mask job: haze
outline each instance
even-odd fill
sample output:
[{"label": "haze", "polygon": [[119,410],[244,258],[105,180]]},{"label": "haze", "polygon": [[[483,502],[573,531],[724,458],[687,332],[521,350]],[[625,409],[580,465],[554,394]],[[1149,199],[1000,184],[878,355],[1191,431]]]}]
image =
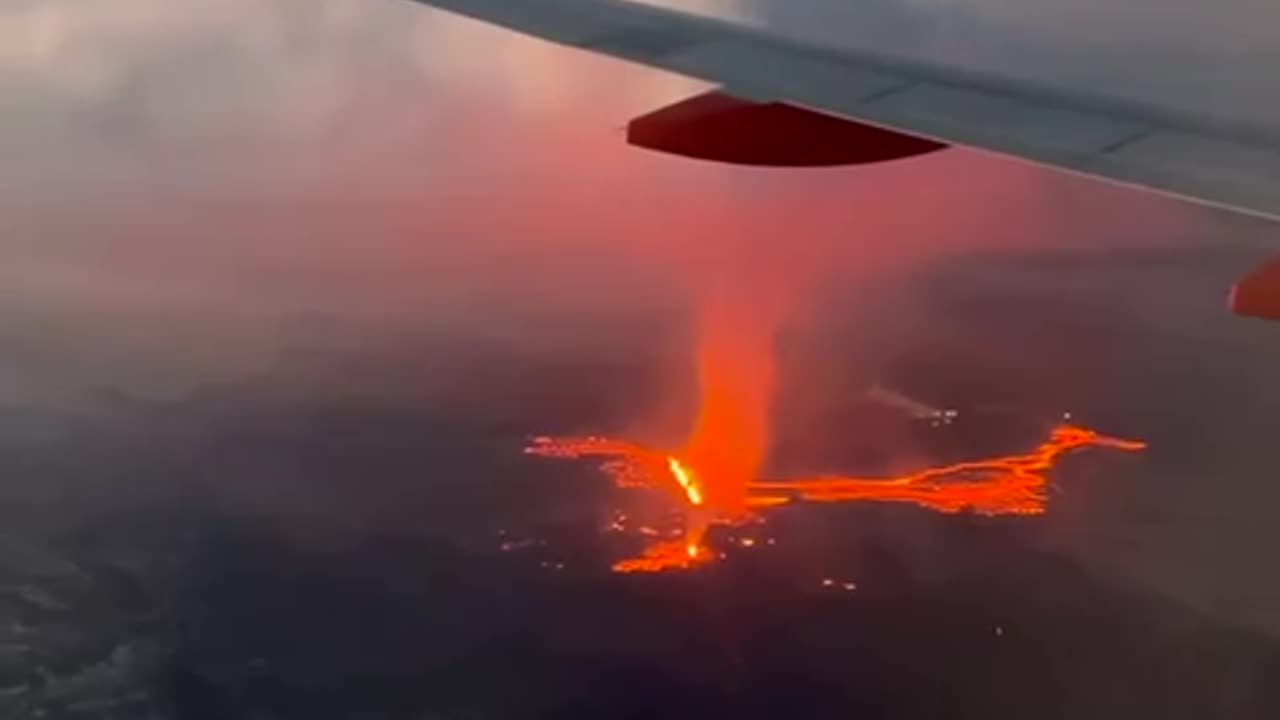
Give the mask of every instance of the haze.
[{"label": "haze", "polygon": [[[1231,317],[1224,307],[1227,286],[1278,246],[1275,226],[961,150],[869,170],[762,171],[691,162],[627,148],[619,130],[629,118],[702,89],[699,83],[545,44],[395,0],[115,0],[17,0],[0,8],[0,484],[6,544],[41,548],[76,525],[170,502],[231,511],[298,543],[325,545],[341,525],[476,549],[509,521],[586,513],[572,502],[538,503],[533,483],[568,483],[554,468],[528,469],[509,456],[529,432],[632,431],[662,439],[687,428],[691,300],[708,286],[785,289],[790,300],[781,353],[778,462],[833,462],[894,435],[851,418],[866,389],[881,383],[938,407],[1002,408],[1043,419],[1074,411],[1102,430],[1149,441],[1145,456],[1080,468],[1047,517],[1019,541],[1077,564],[1108,584],[1153,595],[1270,642],[1280,630],[1280,574],[1268,551],[1277,543],[1274,426],[1280,409],[1280,329]],[[1020,65],[1050,68],[1066,83],[1093,82],[1174,105],[1196,90],[1198,107],[1239,109],[1258,122],[1280,121],[1260,68],[1273,66],[1279,25],[1273,4],[1233,0],[1234,14],[1192,2],[1160,3],[1168,23],[1153,25],[1133,2],[1082,49],[1040,39],[1045,27],[1066,38],[1112,4],[999,0],[691,3],[661,3],[720,13],[830,42],[874,41],[983,69]],[[1241,42],[1205,43],[1202,56],[1182,58],[1181,37],[1231,16]],[[855,530],[925,548],[929,527],[880,523]],[[1027,40],[998,46],[981,39],[1010,27]]]}]

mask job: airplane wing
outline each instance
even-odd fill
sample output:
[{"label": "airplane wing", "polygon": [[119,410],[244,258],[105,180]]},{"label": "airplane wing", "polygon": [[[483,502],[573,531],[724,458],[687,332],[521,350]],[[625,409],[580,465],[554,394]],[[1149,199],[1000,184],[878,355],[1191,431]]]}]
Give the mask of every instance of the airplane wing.
[{"label": "airplane wing", "polygon": [[949,143],[975,147],[1105,179],[1171,193],[1192,200],[1280,219],[1280,133],[1277,129],[1240,126],[1109,99],[1085,97],[978,74],[814,46],[722,20],[617,0],[416,0],[423,3],[565,45],[577,47],[715,83],[737,96],[772,100]]},{"label": "airplane wing", "polygon": [[[629,136],[633,143],[697,157],[770,165],[837,164],[907,157],[951,144],[983,149],[1049,166],[1251,214],[1280,219],[1280,128],[1229,122],[1106,97],[1092,97],[986,75],[859,52],[821,47],[728,21],[619,0],[415,0],[422,3],[558,43],[717,83],[724,92],[698,97],[633,121]],[[1273,308],[1236,307],[1240,313],[1280,317],[1280,303]],[[856,146],[871,142],[889,149],[861,154]],[[777,142],[782,132],[799,138],[800,147]],[[832,123],[860,130],[849,137],[833,131]],[[822,159],[822,147],[832,147],[830,161]],[[894,136],[908,141],[894,145],[885,139]],[[1237,297],[1258,297],[1257,293],[1237,293]]]}]

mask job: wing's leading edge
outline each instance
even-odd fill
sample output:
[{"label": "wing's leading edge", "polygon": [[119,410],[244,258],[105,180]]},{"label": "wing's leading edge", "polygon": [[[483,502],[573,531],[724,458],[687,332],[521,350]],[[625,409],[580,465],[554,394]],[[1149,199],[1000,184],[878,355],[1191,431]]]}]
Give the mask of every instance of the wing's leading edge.
[{"label": "wing's leading edge", "polygon": [[1093,98],[951,69],[810,45],[730,22],[618,0],[415,0],[420,2],[541,38],[716,83],[732,94],[786,103],[951,144],[971,146],[1109,180],[1165,192],[1199,202],[1280,219],[1280,129],[1235,124],[1117,100]]}]

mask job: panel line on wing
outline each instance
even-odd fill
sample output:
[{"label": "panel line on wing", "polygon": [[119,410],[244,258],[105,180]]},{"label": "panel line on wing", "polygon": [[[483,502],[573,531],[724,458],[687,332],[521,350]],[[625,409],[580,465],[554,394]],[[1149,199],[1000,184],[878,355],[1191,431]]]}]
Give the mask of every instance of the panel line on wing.
[{"label": "panel line on wing", "polygon": [[1117,153],[1129,146],[1142,141],[1158,132],[1160,132],[1165,129],[1157,126],[1149,126],[1139,130],[1128,136],[1120,139],[1098,150],[1098,154],[1104,155]]},{"label": "panel line on wing", "polygon": [[700,39],[690,33],[672,29],[640,26],[631,26],[614,30],[580,43],[580,47],[630,58],[655,61],[672,54],[698,44]]}]

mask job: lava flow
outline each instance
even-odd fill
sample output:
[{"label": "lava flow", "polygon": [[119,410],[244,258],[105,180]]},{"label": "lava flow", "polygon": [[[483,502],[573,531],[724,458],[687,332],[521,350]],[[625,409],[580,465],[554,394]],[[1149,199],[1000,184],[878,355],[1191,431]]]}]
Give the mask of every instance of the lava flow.
[{"label": "lava flow", "polygon": [[878,479],[831,476],[811,479],[754,482],[749,485],[749,503],[754,507],[766,507],[787,502],[792,498],[812,502],[840,502],[867,500],[911,502],[946,514],[968,510],[989,515],[1043,513],[1047,504],[1047,473],[1064,453],[1078,448],[1093,446],[1132,451],[1144,450],[1146,443],[1106,436],[1080,426],[1060,425],[1038,447],[1024,454],[964,462],[931,468],[898,477]]},{"label": "lava flow", "polygon": [[[1043,513],[1047,505],[1047,473],[1066,452],[1092,446],[1136,452],[1146,447],[1144,442],[1109,437],[1079,426],[1061,424],[1037,447],[1024,453],[939,466],[896,477],[872,478],[835,476],[753,481],[744,484],[746,507],[756,512],[791,502],[840,502],[863,501],[906,502],[944,513],[970,511],[987,515]],[[705,513],[697,474],[673,454],[623,441],[590,437],[536,437],[526,452],[544,457],[577,458],[599,456],[607,459],[601,467],[620,486],[666,488],[695,515]],[[700,544],[706,522],[737,522],[748,516],[730,508],[688,523],[685,539],[655,541],[641,555],[613,565],[619,572],[650,571],[688,567],[712,560],[712,553]]]}]

